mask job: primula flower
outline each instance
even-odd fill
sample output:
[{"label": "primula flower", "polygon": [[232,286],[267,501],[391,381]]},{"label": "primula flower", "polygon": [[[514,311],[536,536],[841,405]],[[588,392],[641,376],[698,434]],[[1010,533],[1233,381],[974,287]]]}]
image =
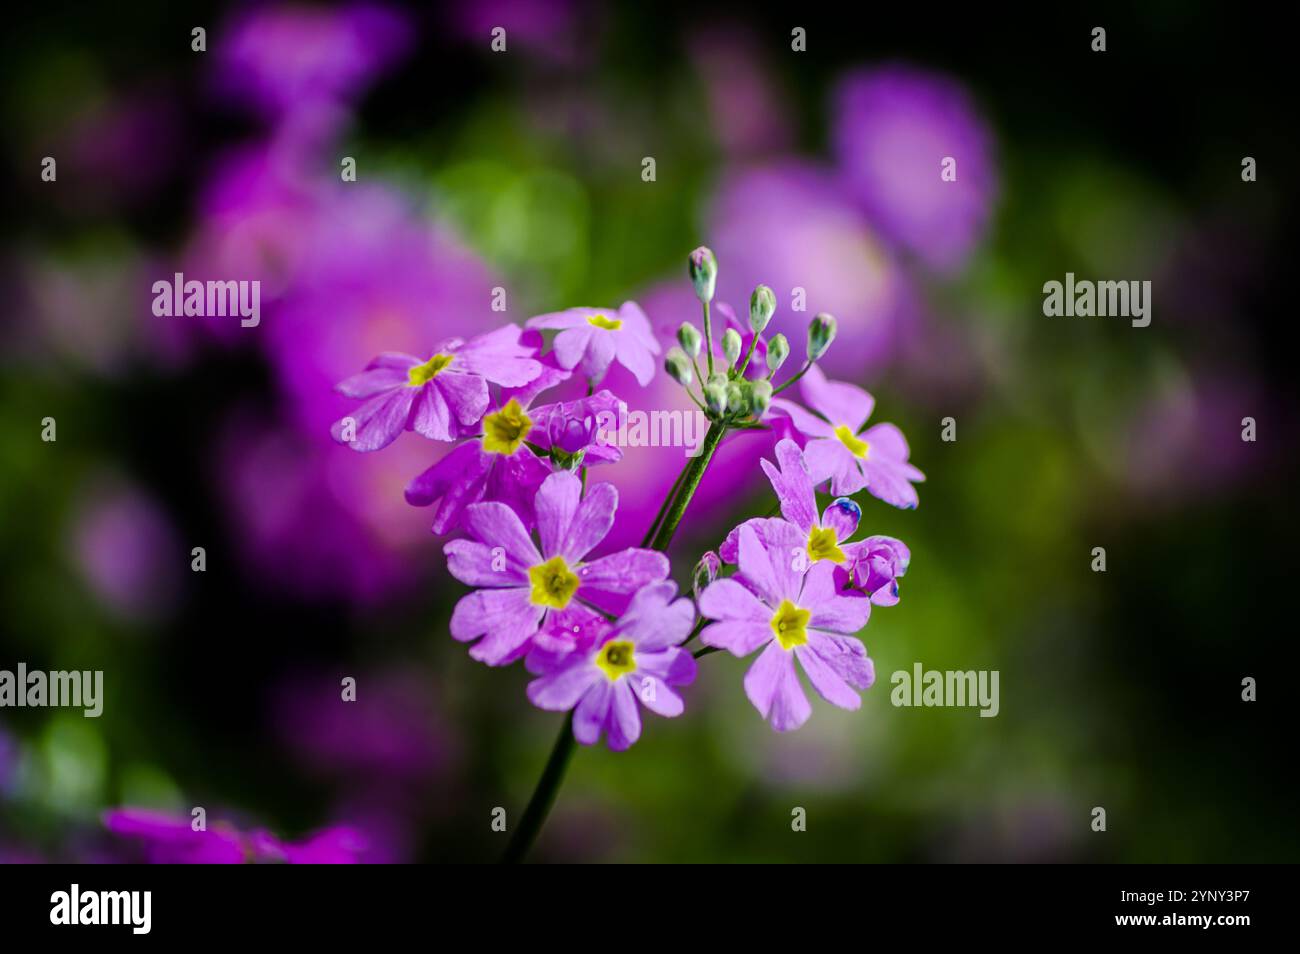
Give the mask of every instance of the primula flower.
[{"label": "primula flower", "polygon": [[615,360],[633,374],[641,386],[647,386],[653,378],[660,349],[644,311],[634,302],[628,301],[618,309],[579,307],[531,318],[526,323],[529,328],[560,330],[553,342],[553,349],[560,366],[567,369],[578,368],[594,384],[603,379],[609,367]]},{"label": "primula flower", "polygon": [[830,479],[832,493],[838,496],[849,496],[865,488],[874,496],[896,507],[911,509],[918,505],[918,496],[911,482],[925,480],[924,474],[908,462],[909,450],[904,436],[894,424],[883,423],[864,428],[874,406],[874,398],[862,388],[847,383],[828,381],[817,366],[812,365],[800,382],[801,395],[816,415],[788,400],[774,399],[771,407],[787,415],[795,429],[808,438],[803,455],[815,487]]},{"label": "primula flower", "polygon": [[479,640],[470,650],[471,657],[492,665],[504,665],[526,654],[536,640],[544,650],[575,648],[583,628],[600,619],[599,610],[612,605],[611,597],[625,596],[667,577],[670,563],[662,553],[632,547],[587,563],[583,558],[602,541],[612,527],[618,499],[616,489],[606,482],[592,486],[583,499],[581,481],[572,473],[561,471],[547,477],[536,494],[535,511],[541,549],[535,544],[517,513],[504,503],[493,501],[475,504],[465,509],[465,523],[472,539],[454,540],[444,547],[450,573],[466,585],[482,587],[459,600],[450,623],[452,636],[462,642]]},{"label": "primula flower", "polygon": [[607,389],[577,400],[541,406],[529,412],[536,425],[529,435],[529,442],[549,451],[558,462],[567,462],[572,466],[616,462],[622,459],[622,451],[614,442],[600,439],[602,432],[617,430],[619,400]]},{"label": "primula flower", "polygon": [[[762,541],[768,524],[776,523],[793,526],[805,539],[804,552],[807,567],[821,560],[848,566],[854,559],[857,545],[846,542],[857,530],[861,512],[859,505],[849,498],[841,497],[831,502],[818,520],[813,481],[798,445],[790,439],[781,439],[775,449],[779,469],[765,459],[759,461],[777,496],[783,519],[769,518],[755,518],[742,525],[752,527]],[[719,556],[728,563],[736,564],[740,526],[733,529],[719,549]]]},{"label": "primula flower", "polygon": [[536,426],[534,420],[518,399],[512,398],[482,418],[482,434],[458,447],[410,481],[405,491],[406,501],[414,506],[428,506],[439,500],[432,524],[433,533],[443,534],[460,525],[466,508],[482,500],[500,501],[511,507],[529,529],[535,525],[533,506],[535,494],[552,469],[527,446],[526,439]]},{"label": "primula flower", "polygon": [[594,744],[605,732],[609,748],[618,751],[627,750],[640,737],[641,721],[637,701],[660,716],[675,717],[684,711],[683,701],[671,687],[690,684],[696,676],[696,662],[690,652],[678,647],[689,635],[695,620],[695,611],[690,599],[676,599],[676,586],[671,580],[645,586],[636,593],[624,614],[614,623],[601,622],[583,643],[528,686],[528,698],[539,708],[556,711],[574,710],[573,733],[581,744]]},{"label": "primula flower", "polygon": [[885,536],[872,536],[855,545],[849,570],[851,584],[866,593],[874,605],[885,606],[897,605],[899,599],[898,579],[905,575],[910,561],[910,550],[900,540]]},{"label": "primula flower", "polygon": [[713,582],[699,598],[700,613],[714,621],[700,633],[703,644],[724,649],[739,657],[763,650],[744,678],[747,697],[777,732],[801,727],[812,711],[797,676],[794,663],[796,657],[816,691],[829,702],[844,709],[859,709],[860,699],[855,689],[864,690],[874,682],[874,667],[861,641],[852,636],[868,621],[871,603],[863,594],[838,590],[835,565],[820,561],[803,572],[789,555],[807,543],[792,525],[769,525],[765,543],[750,526],[741,526],[738,537],[739,572],[733,577]]},{"label": "primula flower", "polygon": [[376,451],[390,444],[405,430],[413,430],[433,440],[450,441],[462,436],[479,423],[489,405],[488,383],[520,388],[537,378],[544,370],[533,348],[520,342],[522,328],[508,325],[468,341],[452,338],[438,345],[427,360],[396,352],[382,353],[361,373],[342,381],[336,389],[345,396],[366,400],[357,412],[336,422],[331,430],[334,439],[359,451]]}]

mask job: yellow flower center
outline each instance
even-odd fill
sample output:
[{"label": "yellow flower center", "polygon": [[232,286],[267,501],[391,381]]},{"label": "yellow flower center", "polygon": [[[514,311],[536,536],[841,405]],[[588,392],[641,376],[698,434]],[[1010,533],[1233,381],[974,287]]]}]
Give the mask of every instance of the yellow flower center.
[{"label": "yellow flower center", "polygon": [[431,380],[452,363],[454,356],[449,354],[437,353],[423,364],[412,367],[408,371],[408,386],[419,387]]},{"label": "yellow flower center", "polygon": [[869,443],[860,439],[845,425],[840,425],[835,428],[835,434],[848,450],[856,456],[863,459],[867,457],[869,449]]},{"label": "yellow flower center", "polygon": [[510,455],[516,452],[533,426],[533,422],[526,414],[516,399],[512,398],[501,410],[485,416],[483,420],[483,448],[485,452]]},{"label": "yellow flower center", "polygon": [[579,578],[573,573],[564,559],[558,556],[546,562],[529,568],[529,578],[532,585],[530,599],[533,604],[559,609],[565,609],[579,586]]},{"label": "yellow flower center", "polygon": [[597,314],[592,316],[588,317],[588,323],[594,327],[612,331],[620,329],[622,324],[622,320],[615,318],[612,319],[603,314]]},{"label": "yellow flower center", "polygon": [[596,663],[604,672],[610,681],[615,681],[620,677],[636,670],[633,643],[625,641],[611,641],[601,648],[596,658]]},{"label": "yellow flower center", "polygon": [[840,564],[845,561],[846,557],[844,553],[838,546],[838,541],[835,531],[831,528],[825,528],[814,525],[810,531],[807,546],[807,551],[811,561],[816,562],[823,559],[827,559]]},{"label": "yellow flower center", "polygon": [[784,599],[770,621],[770,625],[783,649],[788,651],[807,642],[807,635],[805,629],[811,615],[810,611],[796,607],[789,599]]}]

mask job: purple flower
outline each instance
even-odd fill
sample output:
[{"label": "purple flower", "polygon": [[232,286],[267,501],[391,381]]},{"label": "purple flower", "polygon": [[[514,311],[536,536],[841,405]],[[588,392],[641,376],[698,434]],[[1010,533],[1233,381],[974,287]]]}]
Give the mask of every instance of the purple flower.
[{"label": "purple flower", "polygon": [[560,330],[552,345],[560,365],[567,369],[579,368],[593,384],[603,379],[611,363],[616,361],[631,372],[643,388],[654,378],[659,347],[645,314],[635,302],[628,301],[618,309],[578,307],[530,318],[526,323],[529,328]]},{"label": "purple flower", "polygon": [[427,506],[439,500],[432,524],[433,533],[443,534],[460,525],[467,507],[484,500],[501,502],[511,507],[528,529],[535,525],[534,496],[552,469],[527,446],[526,440],[535,428],[535,422],[519,400],[513,397],[482,418],[482,435],[461,445],[409,482],[404,497],[412,506]]},{"label": "purple flower", "polygon": [[460,582],[481,588],[459,600],[450,623],[452,636],[462,642],[478,640],[469,655],[491,665],[503,665],[523,656],[535,643],[544,650],[569,649],[579,644],[584,628],[601,621],[598,611],[612,605],[610,597],[631,594],[641,587],[664,579],[670,570],[666,556],[656,551],[631,548],[585,563],[584,559],[604,538],[612,526],[619,496],[612,484],[593,485],[583,498],[580,478],[565,471],[548,476],[536,494],[535,511],[540,543],[540,551],[516,512],[502,502],[490,501],[466,507],[465,524],[472,538],[452,541],[445,546],[449,570]]},{"label": "purple flower", "polygon": [[229,97],[249,103],[271,117],[341,104],[360,95],[384,68],[405,53],[411,44],[411,28],[405,17],[386,7],[354,3],[334,9],[289,5],[251,11],[239,15],[222,30],[223,42],[216,45],[216,83]]},{"label": "purple flower", "polygon": [[690,652],[678,647],[689,635],[695,620],[695,609],[690,599],[676,599],[676,586],[671,580],[647,585],[638,591],[617,623],[597,622],[585,642],[528,685],[528,698],[539,708],[555,711],[575,709],[573,727],[575,738],[585,745],[595,744],[605,732],[609,748],[620,752],[630,747],[640,737],[641,723],[637,699],[649,710],[666,717],[676,717],[684,711],[683,701],[671,687],[690,684],[696,676],[696,662]]},{"label": "purple flower", "polygon": [[602,434],[617,429],[619,401],[608,389],[581,399],[541,406],[528,412],[537,424],[529,436],[529,441],[549,451],[560,460],[585,465],[616,462],[622,459],[622,451],[617,445],[602,438]]},{"label": "purple flower", "polygon": [[803,455],[815,487],[830,478],[832,493],[838,496],[852,495],[865,487],[872,495],[896,507],[911,509],[918,505],[918,496],[911,482],[925,480],[924,475],[908,462],[909,448],[901,431],[894,424],[882,423],[863,430],[874,407],[874,398],[863,389],[848,383],[827,381],[818,366],[813,365],[799,383],[801,394],[816,415],[786,399],[774,399],[772,407],[787,415],[796,429],[808,438]]},{"label": "purple flower", "polygon": [[[960,266],[987,229],[997,191],[992,135],[962,87],[945,77],[902,65],[849,73],[835,93],[834,147],[844,180],[871,222],[888,237],[906,246],[933,267],[946,270]],[[946,179],[941,174],[945,159],[955,160],[954,176]]]},{"label": "purple flower", "polygon": [[805,543],[798,531],[788,525],[769,525],[766,542],[760,539],[752,527],[741,526],[738,546],[739,572],[733,577],[716,581],[700,597],[700,613],[715,621],[701,632],[702,643],[745,656],[763,647],[762,653],[746,674],[744,685],[750,701],[777,732],[799,728],[812,712],[799,681],[793,664],[796,656],[817,693],[834,705],[851,710],[859,708],[860,698],[854,689],[865,690],[874,682],[874,667],[861,641],[851,636],[867,623],[872,603],[860,593],[839,591],[836,580],[837,567],[822,561],[803,571],[807,563],[796,557]]},{"label": "purple flower", "polygon": [[899,540],[886,536],[872,536],[855,545],[852,553],[849,574],[852,584],[867,594],[874,605],[887,606],[897,605],[899,599],[897,579],[905,575],[910,561],[910,549]]},{"label": "purple flower", "polygon": [[146,861],[157,864],[231,864],[259,862],[320,863],[356,863],[366,849],[366,839],[356,830],[343,826],[326,829],[298,843],[284,842],[269,832],[262,830],[243,832],[227,822],[217,822],[201,831],[194,831],[190,818],[147,809],[127,807],[107,811],[103,817],[105,827],[114,834],[134,839],[143,847]]},{"label": "purple flower", "polygon": [[427,361],[402,353],[387,352],[374,359],[364,371],[338,384],[339,393],[366,401],[356,413],[335,423],[331,431],[334,438],[358,451],[374,451],[386,447],[405,430],[413,430],[433,440],[448,441],[462,437],[482,419],[489,405],[488,382],[511,387],[523,386],[542,374],[542,366],[535,358],[535,350],[521,342],[522,329],[510,324],[466,342],[452,338],[438,345]]}]

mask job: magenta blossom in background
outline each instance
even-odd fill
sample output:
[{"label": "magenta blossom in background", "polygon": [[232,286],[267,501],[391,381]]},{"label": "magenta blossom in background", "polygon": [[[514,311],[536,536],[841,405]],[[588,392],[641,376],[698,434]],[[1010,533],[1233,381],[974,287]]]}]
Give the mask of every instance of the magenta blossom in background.
[{"label": "magenta blossom in background", "polygon": [[354,414],[335,423],[330,434],[358,451],[376,451],[390,444],[404,430],[413,430],[433,440],[450,441],[466,435],[481,420],[489,404],[488,382],[518,388],[540,376],[543,367],[535,358],[535,350],[521,343],[522,329],[512,324],[466,342],[453,338],[436,345],[427,361],[403,353],[385,353],[374,359],[363,372],[341,382],[336,389],[346,396],[366,401]]},{"label": "magenta blossom in background", "polygon": [[[851,72],[840,83],[834,95],[833,141],[841,176],[873,225],[890,239],[906,247],[934,269],[948,270],[960,267],[987,229],[998,191],[992,134],[962,86],[947,77],[903,65]],[[950,181],[940,176],[945,159],[955,159],[955,175]]]},{"label": "magenta blossom in background", "polygon": [[568,369],[578,368],[593,385],[603,380],[611,364],[616,361],[631,372],[642,387],[648,385],[654,376],[659,347],[646,316],[638,304],[628,301],[618,309],[580,307],[533,317],[525,323],[531,328],[558,331],[553,344],[554,353],[561,367]]},{"label": "magenta blossom in background", "polygon": [[836,581],[842,571],[829,562],[819,562],[803,571],[804,561],[790,559],[806,542],[791,524],[784,527],[769,525],[766,542],[760,539],[751,526],[741,527],[738,546],[739,572],[733,577],[714,582],[700,597],[700,613],[713,622],[701,632],[701,642],[742,656],[763,649],[743,681],[748,698],[777,731],[795,730],[807,720],[812,710],[798,679],[793,661],[797,658],[812,685],[824,699],[841,708],[853,710],[861,706],[857,690],[866,690],[874,681],[874,667],[861,641],[851,636],[867,623],[872,603],[857,591],[842,592]]},{"label": "magenta blossom in background", "polygon": [[[810,319],[816,312],[834,313],[839,325],[837,344],[820,361],[830,373],[861,375],[891,360],[901,330],[911,318],[915,297],[907,277],[888,248],[844,190],[833,169],[806,162],[787,161],[726,174],[708,209],[702,226],[719,261],[716,300],[735,304],[744,320],[754,286],[765,283],[776,291],[778,308],[764,335],[784,334],[798,354]],[[670,301],[643,299],[662,340],[669,340],[682,320],[699,319],[699,304],[688,300],[689,292],[679,281]]]},{"label": "magenta blossom in background", "polygon": [[611,750],[627,750],[640,737],[641,721],[637,701],[662,717],[678,717],[685,709],[681,698],[671,687],[690,684],[696,676],[696,662],[690,652],[678,647],[689,635],[695,621],[695,610],[689,598],[676,599],[676,585],[669,580],[640,588],[617,623],[599,623],[589,629],[588,639],[528,686],[528,698],[540,708],[555,711],[574,710],[573,735],[583,744],[594,744],[604,732]]},{"label": "magenta blossom in background", "polygon": [[924,475],[908,462],[909,450],[905,438],[895,425],[884,422],[863,430],[874,407],[874,398],[862,388],[846,383],[828,381],[817,365],[813,365],[799,383],[801,394],[816,415],[786,399],[774,399],[772,407],[789,418],[797,431],[807,438],[803,456],[815,486],[830,480],[832,494],[849,496],[865,488],[874,496],[896,507],[911,509],[918,505],[918,496],[911,482],[925,480]]},{"label": "magenta blossom in background", "polygon": [[179,557],[189,552],[178,541],[174,528],[160,505],[140,489],[100,477],[75,515],[72,536],[73,557],[80,572],[99,600],[120,616],[137,621],[154,620],[167,614],[174,605],[181,580],[177,571]]},{"label": "magenta blossom in background", "polygon": [[377,75],[407,52],[414,40],[406,18],[391,8],[371,3],[350,3],[334,8],[295,4],[259,7],[240,13],[220,32],[221,42],[212,40],[216,85],[225,96],[248,104],[271,119],[279,119],[288,114],[345,104],[359,97]]},{"label": "magenta blossom in background", "polygon": [[472,505],[465,510],[465,524],[472,538],[452,541],[445,546],[450,573],[463,583],[481,588],[459,600],[450,623],[452,636],[461,642],[477,641],[469,655],[491,665],[504,665],[526,654],[536,640],[542,649],[567,649],[576,646],[584,628],[602,620],[594,607],[607,611],[616,604],[609,597],[630,595],[643,586],[665,579],[670,567],[663,553],[633,547],[586,563],[584,558],[602,541],[613,524],[619,495],[607,482],[590,487],[584,499],[580,478],[565,471],[548,476],[536,495],[535,508],[541,549],[536,546],[518,515],[507,505],[494,501]]},{"label": "magenta blossom in background", "polygon": [[368,845],[364,834],[345,826],[330,827],[308,836],[301,842],[286,842],[263,830],[243,832],[226,822],[214,822],[203,830],[195,831],[191,818],[147,809],[126,807],[107,811],[103,818],[106,828],[116,835],[135,840],[142,848],[149,864],[230,864],[264,862],[278,862],[324,864],[347,864],[361,861]]}]

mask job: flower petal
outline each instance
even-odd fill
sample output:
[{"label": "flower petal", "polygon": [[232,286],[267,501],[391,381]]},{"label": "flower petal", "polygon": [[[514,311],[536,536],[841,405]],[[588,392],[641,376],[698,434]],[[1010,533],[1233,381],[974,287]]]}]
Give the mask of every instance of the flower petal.
[{"label": "flower petal", "polygon": [[874,397],[858,386],[843,382],[828,381],[818,365],[814,364],[809,369],[800,382],[800,391],[805,403],[825,417],[833,426],[846,425],[855,433],[866,423],[874,408]]},{"label": "flower petal", "polygon": [[472,505],[465,510],[465,524],[470,533],[483,543],[491,547],[501,547],[507,557],[526,567],[537,565],[544,562],[518,515],[508,506],[499,502],[491,501]]},{"label": "flower petal", "polygon": [[[817,649],[826,638],[814,633],[809,633],[809,642],[794,648],[794,652],[814,688],[827,701],[843,709],[854,710],[860,708],[861,700],[859,696],[820,654]],[[836,653],[836,648],[832,645],[828,651]],[[864,650],[862,658],[866,659]]]},{"label": "flower petal", "polygon": [[579,506],[582,494],[581,480],[573,473],[561,471],[550,474],[542,483],[535,497],[537,526],[541,544],[541,552],[545,557],[566,556],[563,545],[567,533]]},{"label": "flower petal", "polygon": [[804,588],[796,604],[812,612],[809,625],[818,629],[847,634],[856,633],[866,625],[870,614],[871,602],[864,594],[857,590],[842,590],[837,585],[837,571],[842,572],[841,568],[828,562],[819,562],[809,570],[804,583]]},{"label": "flower petal", "polygon": [[605,538],[613,526],[618,505],[618,491],[611,483],[600,483],[590,487],[568,526],[558,552],[572,562],[580,561]]},{"label": "flower petal", "polygon": [[586,564],[576,571],[581,583],[579,590],[580,596],[588,589],[609,593],[625,594],[633,592],[645,585],[665,579],[670,571],[669,561],[665,555],[657,551],[638,548],[628,548]]},{"label": "flower petal", "polygon": [[790,439],[783,439],[776,444],[775,453],[779,469],[763,458],[760,463],[771,484],[780,504],[782,516],[806,534],[817,521],[814,485],[798,445]]},{"label": "flower petal", "polygon": [[641,733],[641,720],[635,694],[627,679],[620,679],[612,684],[612,703],[607,721],[607,741],[610,749],[616,751],[624,751],[637,741]]},{"label": "flower petal", "polygon": [[[338,393],[351,398],[365,399],[407,384],[408,377],[405,369],[384,367],[367,370],[352,376],[339,383],[335,389]],[[415,363],[415,359],[410,359]]]},{"label": "flower petal", "polygon": [[608,719],[613,702],[613,684],[603,677],[596,681],[582,698],[574,711],[573,729],[575,737],[582,744],[591,745],[597,742]]},{"label": "flower petal", "polygon": [[744,621],[768,624],[774,610],[763,603],[755,593],[731,577],[717,580],[708,586],[699,597],[700,614],[710,619],[725,621]]},{"label": "flower petal", "polygon": [[537,630],[546,609],[530,603],[527,587],[477,590],[460,599],[453,612],[450,626],[452,637],[464,643],[484,636],[470,651],[471,657],[491,665],[502,665],[517,659],[526,652],[529,639]]},{"label": "flower petal", "polygon": [[782,649],[774,640],[751,666],[744,679],[745,691],[751,702],[776,731],[788,731],[799,728],[811,716],[811,707],[798,680],[792,654]]},{"label": "flower petal", "polygon": [[[365,403],[351,414],[337,422],[331,427],[331,435],[335,440],[361,452],[369,452],[379,450],[391,444],[407,426],[413,400],[416,389],[404,387],[380,394]],[[354,440],[345,440],[345,422],[350,418],[354,423]]]},{"label": "flower petal", "polygon": [[589,691],[595,682],[604,678],[603,673],[594,665],[589,656],[584,656],[530,682],[525,690],[529,699],[538,708],[551,711],[566,711],[575,707]]}]

